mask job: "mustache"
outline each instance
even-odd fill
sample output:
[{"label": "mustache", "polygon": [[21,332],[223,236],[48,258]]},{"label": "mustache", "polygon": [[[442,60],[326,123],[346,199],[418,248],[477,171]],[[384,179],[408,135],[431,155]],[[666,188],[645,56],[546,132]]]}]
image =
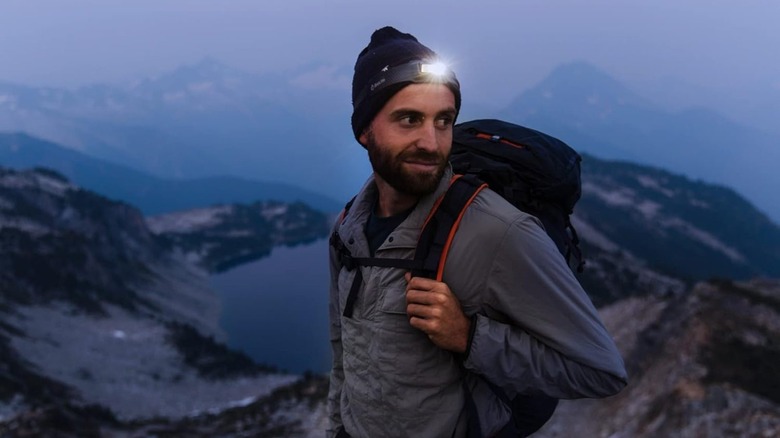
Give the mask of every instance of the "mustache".
[{"label": "mustache", "polygon": [[409,160],[431,164],[439,164],[447,159],[441,154],[436,152],[432,152],[421,150],[410,150],[402,152],[399,156],[400,159],[405,161]]}]

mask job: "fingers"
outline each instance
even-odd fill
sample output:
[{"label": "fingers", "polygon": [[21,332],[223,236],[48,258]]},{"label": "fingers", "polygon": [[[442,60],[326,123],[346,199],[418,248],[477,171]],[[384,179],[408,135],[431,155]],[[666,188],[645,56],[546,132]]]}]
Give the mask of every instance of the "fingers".
[{"label": "fingers", "polygon": [[409,318],[409,322],[412,327],[422,331],[430,337],[434,336],[437,330],[433,326],[434,323],[432,321],[417,317],[413,316]]},{"label": "fingers", "polygon": [[444,305],[447,300],[447,295],[439,293],[434,293],[431,291],[409,290],[406,293],[406,298],[407,304],[437,305]]},{"label": "fingers", "polygon": [[410,273],[406,273],[405,277],[408,283],[406,292],[407,306],[407,312],[411,326],[425,333],[434,344],[441,348],[461,353],[465,351],[467,345],[470,321],[462,311],[458,300],[445,283],[421,277],[412,277]]},{"label": "fingers", "polygon": [[424,305],[420,304],[407,304],[407,315],[411,317],[415,317],[425,319],[437,319],[442,317],[444,312],[442,308],[437,306]]},{"label": "fingers", "polygon": [[435,280],[423,277],[412,277],[410,273],[407,272],[405,275],[408,285],[407,286],[407,290],[414,289],[412,290],[431,291],[440,287],[443,283],[439,282]]}]

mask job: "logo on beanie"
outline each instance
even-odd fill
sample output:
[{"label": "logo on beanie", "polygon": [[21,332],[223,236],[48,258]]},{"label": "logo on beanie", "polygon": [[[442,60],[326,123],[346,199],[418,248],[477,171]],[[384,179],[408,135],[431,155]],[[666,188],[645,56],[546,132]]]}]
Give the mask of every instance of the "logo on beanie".
[{"label": "logo on beanie", "polygon": [[386,82],[386,78],[382,77],[384,78],[382,78],[376,82],[370,85],[370,89],[372,93],[376,88],[380,86],[384,83]]}]

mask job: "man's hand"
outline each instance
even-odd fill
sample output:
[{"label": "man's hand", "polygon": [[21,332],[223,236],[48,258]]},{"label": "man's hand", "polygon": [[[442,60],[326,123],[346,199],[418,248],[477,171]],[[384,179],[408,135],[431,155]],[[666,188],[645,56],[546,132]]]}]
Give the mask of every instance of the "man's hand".
[{"label": "man's hand", "polygon": [[411,325],[427,334],[431,341],[440,348],[459,353],[465,353],[467,346],[471,321],[463,312],[457,299],[445,283],[421,277],[412,277],[408,272],[405,277],[408,283],[406,291],[407,311]]}]

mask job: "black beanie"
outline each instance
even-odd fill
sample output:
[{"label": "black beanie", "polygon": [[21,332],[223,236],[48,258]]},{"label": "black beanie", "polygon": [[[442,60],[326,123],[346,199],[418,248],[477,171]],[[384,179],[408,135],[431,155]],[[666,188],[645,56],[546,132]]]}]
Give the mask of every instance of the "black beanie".
[{"label": "black beanie", "polygon": [[[352,86],[352,94],[353,112],[351,120],[354,135],[357,140],[376,115],[393,95],[413,81],[400,82],[381,89],[356,102],[358,97],[368,85],[369,80],[386,67],[395,67],[416,60],[432,60],[437,58],[436,53],[419,42],[413,35],[401,32],[392,27],[388,26],[377,30],[372,34],[369,44],[359,54],[355,65]],[[455,97],[456,111],[460,110],[461,98],[459,87],[455,84],[448,83]]]}]

